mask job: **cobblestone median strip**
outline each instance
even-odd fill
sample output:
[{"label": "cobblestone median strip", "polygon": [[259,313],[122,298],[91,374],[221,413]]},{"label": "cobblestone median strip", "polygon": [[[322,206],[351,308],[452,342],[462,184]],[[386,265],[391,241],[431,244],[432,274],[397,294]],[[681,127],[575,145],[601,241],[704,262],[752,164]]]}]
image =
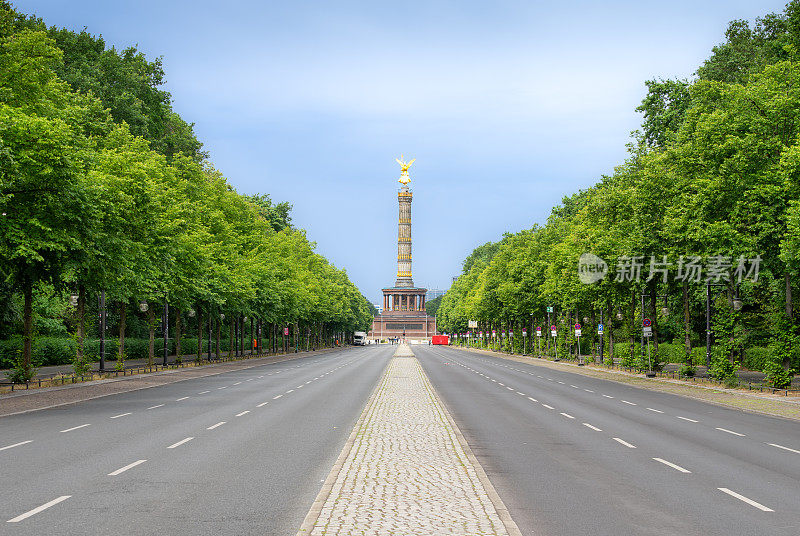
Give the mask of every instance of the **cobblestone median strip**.
[{"label": "cobblestone median strip", "polygon": [[390,362],[377,389],[373,394],[298,534],[310,535],[505,535],[516,536],[521,534],[441,403],[412,351],[400,347]]}]

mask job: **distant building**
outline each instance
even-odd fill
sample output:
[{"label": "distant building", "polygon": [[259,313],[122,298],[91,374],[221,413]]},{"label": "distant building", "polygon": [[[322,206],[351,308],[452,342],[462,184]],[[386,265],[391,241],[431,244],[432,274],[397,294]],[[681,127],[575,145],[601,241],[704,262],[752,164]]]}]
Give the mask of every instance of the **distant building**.
[{"label": "distant building", "polygon": [[429,289],[426,294],[426,300],[429,301],[440,297],[444,295],[447,291],[448,290],[436,289]]}]

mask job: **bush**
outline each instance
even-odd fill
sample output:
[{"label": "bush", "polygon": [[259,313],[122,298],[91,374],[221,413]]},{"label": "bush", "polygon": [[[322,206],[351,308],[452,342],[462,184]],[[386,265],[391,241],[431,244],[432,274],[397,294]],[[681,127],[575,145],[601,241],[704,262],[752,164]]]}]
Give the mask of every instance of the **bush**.
[{"label": "bush", "polygon": [[696,373],[696,369],[697,368],[692,365],[683,364],[685,365],[682,365],[678,372],[681,376],[688,377],[694,377]]},{"label": "bush", "polygon": [[752,347],[745,349],[742,364],[742,366],[747,369],[757,371],[763,371],[765,367],[768,363],[770,358],[770,349],[763,347]]},{"label": "bush", "polygon": [[776,388],[790,388],[793,376],[793,370],[785,370],[781,362],[768,361],[762,369],[766,376],[765,379],[765,383]]}]

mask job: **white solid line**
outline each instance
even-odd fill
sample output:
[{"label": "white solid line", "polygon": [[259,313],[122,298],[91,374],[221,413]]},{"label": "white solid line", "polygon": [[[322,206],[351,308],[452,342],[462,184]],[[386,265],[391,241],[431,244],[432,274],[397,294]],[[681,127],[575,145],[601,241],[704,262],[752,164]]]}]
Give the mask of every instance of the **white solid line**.
[{"label": "white solid line", "polygon": [[198,393],[198,395],[206,394],[210,392],[211,391],[205,391]]},{"label": "white solid line", "polygon": [[179,401],[185,400],[191,397],[187,396],[184,396],[186,397],[182,397],[178,399],[176,399],[176,402]]},{"label": "white solid line", "polygon": [[133,414],[131,413],[133,412],[126,412],[128,413],[118,414],[120,415],[111,416],[110,419],[115,419],[129,415]]},{"label": "white solid line", "polygon": [[263,402],[259,404],[255,407],[261,407],[269,403],[267,402]]},{"label": "white solid line", "polygon": [[531,397],[529,397],[527,398],[533,402],[537,402],[539,401]]},{"label": "white solid line", "polygon": [[601,396],[611,399],[615,398],[614,397],[609,395],[604,394]]},{"label": "white solid line", "polygon": [[585,389],[584,390],[585,392],[594,393],[594,391],[593,390]]},{"label": "white solid line", "polygon": [[148,410],[153,409],[160,408],[158,407],[162,407],[166,404],[158,404],[160,405],[155,405],[147,408]]},{"label": "white solid line", "polygon": [[[3,447],[0,447],[0,451],[13,448],[19,446],[30,443],[34,440],[27,440],[22,442],[21,442]],[[780,448],[784,448],[786,447],[782,447]]]},{"label": "white solid line", "polygon": [[221,421],[209,427],[207,427],[207,430],[212,430],[226,423],[226,421]]},{"label": "white solid line", "polygon": [[[781,449],[795,453],[800,454],[800,450],[796,450],[791,448],[776,444],[771,443],[767,443],[768,445]],[[4,450],[2,449],[0,449],[0,450]]]},{"label": "white solid line", "polygon": [[60,431],[60,433],[64,433],[68,432],[82,428],[90,426],[90,424],[84,424],[82,425],[81,425],[70,428],[63,430]]},{"label": "white solid line", "polygon": [[631,405],[637,405],[636,403],[630,402],[625,400],[621,400],[621,402]]},{"label": "white solid line", "polygon": [[660,458],[652,458],[652,459],[670,467],[679,471],[683,473],[690,473],[692,472],[682,467],[670,462]]},{"label": "white solid line", "polygon": [[716,488],[719,490],[744,502],[761,510],[765,512],[773,512],[775,511],[763,505],[744,496],[732,491],[727,488]]},{"label": "white solid line", "polygon": [[251,412],[249,410],[245,410],[245,411],[239,413],[234,416],[239,417]]},{"label": "white solid line", "polygon": [[167,447],[168,449],[172,449],[182,445],[195,438],[193,437],[188,437],[184,439]]},{"label": "white solid line", "polygon": [[581,423],[585,426],[595,431],[601,432],[602,430],[588,423]]},{"label": "white solid line", "polygon": [[718,427],[716,427],[716,429],[727,433],[742,437],[746,435],[726,429]]},{"label": "white solid line", "polygon": [[664,412],[660,410],[652,408],[647,407],[646,409],[650,411],[656,412],[657,413],[661,413],[663,414]]},{"label": "white solid line", "polygon": [[562,412],[560,414],[570,419],[573,419],[576,418],[566,413]]},{"label": "white solid line", "polygon": [[14,518],[7,521],[9,523],[14,523],[19,522],[45,510],[71,497],[72,496],[66,495],[68,496],[62,496],[29,511]]},{"label": "white solid line", "polygon": [[273,396],[273,400],[275,400],[280,398],[284,395],[280,394],[282,395],[278,395],[274,397]]},{"label": "white solid line", "polygon": [[675,416],[678,418],[689,422],[698,423],[699,421],[692,419],[680,416]]},{"label": "white solid line", "polygon": [[148,460],[139,460],[137,461],[132,463],[128,465],[116,470],[111,473],[108,474],[108,476],[116,476],[136,466],[146,462]]},{"label": "white solid line", "polygon": [[629,448],[635,448],[637,447],[625,441],[620,438],[614,437],[612,439],[628,447]]},{"label": "white solid line", "polygon": [[555,408],[551,406],[546,404],[542,404],[542,406],[548,409],[552,410]]}]

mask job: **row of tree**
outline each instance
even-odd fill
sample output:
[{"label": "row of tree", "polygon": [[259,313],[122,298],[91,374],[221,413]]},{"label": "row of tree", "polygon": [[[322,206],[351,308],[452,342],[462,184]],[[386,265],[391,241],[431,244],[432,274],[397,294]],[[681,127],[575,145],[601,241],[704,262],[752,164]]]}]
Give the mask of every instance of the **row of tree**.
[{"label": "row of tree", "polygon": [[164,74],[159,61],[149,62],[133,48],[118,52],[90,34],[49,28],[39,19],[19,14],[4,0],[0,2],[0,262],[3,292],[10,303],[18,295],[22,304],[19,321],[4,316],[5,339],[13,332],[22,332],[18,378],[32,375],[31,351],[34,332],[34,297],[38,293],[76,294],[77,359],[82,359],[87,301],[101,291],[121,312],[119,345],[124,345],[126,304],[149,301],[148,324],[152,341],[157,304],[168,303],[175,313],[179,336],[181,313],[192,309],[197,316],[196,329],[202,333],[204,316],[236,318],[247,315],[272,324],[302,324],[310,330],[347,331],[366,328],[371,319],[369,304],[343,272],[317,253],[303,231],[291,227],[288,204],[273,205],[269,197],[239,195],[220,172],[212,167],[189,125],[172,110],[170,96],[160,89]]},{"label": "row of tree", "polygon": [[[716,47],[692,80],[648,80],[648,93],[638,110],[644,114],[642,130],[634,133],[627,160],[595,185],[564,199],[543,225],[504,236],[501,241],[480,246],[463,262],[463,272],[443,299],[438,314],[440,330],[466,332],[469,320],[480,320],[482,330],[506,330],[546,326],[548,306],[555,308],[551,318],[569,327],[590,319],[585,331],[593,338],[600,318],[604,318],[606,350],[612,359],[616,341],[629,343],[631,356],[638,354],[643,318],[652,322],[653,346],[666,342],[681,346],[687,373],[693,372],[692,347],[713,342],[709,371],[718,378],[733,378],[738,365],[750,355],[775,384],[787,384],[800,365],[797,324],[792,299],[800,264],[800,2],[792,0],[783,13],[765,15],[751,28],[746,21],[731,22],[724,43]],[[607,275],[591,285],[579,279],[581,255],[588,252],[610,263]],[[604,268],[596,258],[589,271]]]}]

